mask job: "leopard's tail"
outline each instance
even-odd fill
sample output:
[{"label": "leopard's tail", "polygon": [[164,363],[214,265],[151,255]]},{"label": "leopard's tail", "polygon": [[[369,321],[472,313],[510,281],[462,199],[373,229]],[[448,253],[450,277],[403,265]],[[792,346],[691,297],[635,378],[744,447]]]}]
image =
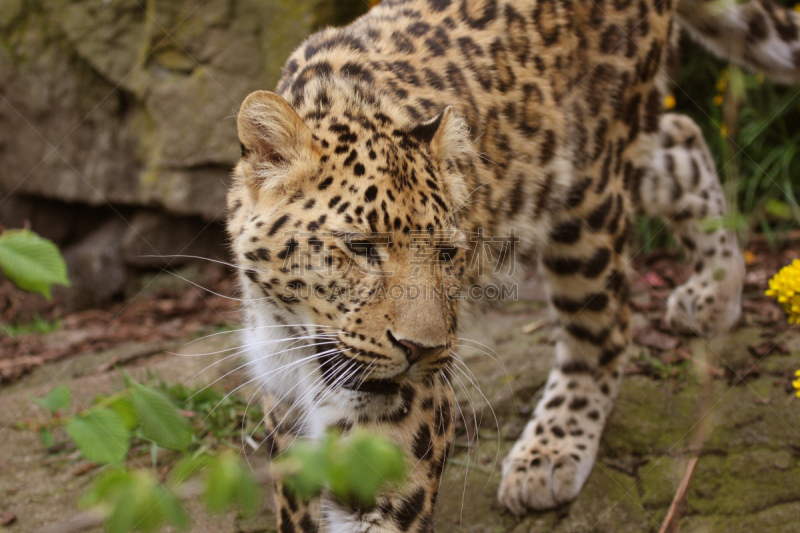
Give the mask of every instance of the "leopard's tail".
[{"label": "leopard's tail", "polygon": [[776,81],[791,84],[800,83],[800,13],[778,5],[772,0],[751,0],[743,3],[739,0],[679,0],[677,11],[679,19],[692,36],[718,56],[753,71],[759,72]]}]

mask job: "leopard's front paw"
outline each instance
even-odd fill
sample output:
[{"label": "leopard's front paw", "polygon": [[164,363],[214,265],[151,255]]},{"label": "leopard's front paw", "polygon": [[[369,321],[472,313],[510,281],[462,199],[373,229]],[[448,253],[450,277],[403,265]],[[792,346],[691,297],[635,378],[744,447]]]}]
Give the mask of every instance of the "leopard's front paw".
[{"label": "leopard's front paw", "polygon": [[525,514],[529,510],[543,510],[550,509],[574,500],[578,495],[592,468],[594,461],[594,451],[590,451],[586,443],[579,443],[557,425],[544,430],[544,423],[531,422],[526,430],[503,462],[503,476],[498,493],[499,502],[518,516]]}]

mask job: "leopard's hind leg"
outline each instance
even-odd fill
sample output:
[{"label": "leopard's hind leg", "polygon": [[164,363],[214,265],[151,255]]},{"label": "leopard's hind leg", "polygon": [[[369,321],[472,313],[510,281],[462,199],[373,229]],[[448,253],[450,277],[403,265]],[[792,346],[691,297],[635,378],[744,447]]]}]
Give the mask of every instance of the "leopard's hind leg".
[{"label": "leopard's hind leg", "polygon": [[732,327],[740,317],[742,288],[745,270],[735,231],[713,224],[722,220],[728,213],[726,202],[711,155],[699,127],[687,115],[667,114],[661,118],[659,144],[652,160],[652,165],[633,192],[635,201],[641,211],[649,215],[663,217],[672,228],[693,263],[693,272],[688,281],[676,288],[668,300],[666,320],[673,328],[706,336],[713,336]]}]

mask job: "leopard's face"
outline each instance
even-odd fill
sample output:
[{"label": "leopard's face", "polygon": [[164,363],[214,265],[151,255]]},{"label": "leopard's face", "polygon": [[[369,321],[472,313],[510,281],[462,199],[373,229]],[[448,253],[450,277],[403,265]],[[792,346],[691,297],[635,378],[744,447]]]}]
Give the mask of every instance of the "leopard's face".
[{"label": "leopard's face", "polygon": [[[251,329],[279,328],[298,340],[288,342],[260,340],[252,344],[267,357],[282,348],[281,364],[303,364],[317,371],[316,382],[331,391],[363,397],[396,395],[405,381],[430,383],[448,372],[455,332],[459,285],[465,270],[467,241],[453,213],[458,196],[454,162],[445,160],[435,132],[446,126],[441,118],[416,129],[400,128],[387,115],[346,121],[340,118],[322,121],[311,130],[278,96],[269,94],[252,103],[270,106],[271,114],[252,131],[242,124],[248,108],[247,100],[239,117],[243,154],[234,172],[234,185],[228,197],[231,211],[228,225]],[[281,147],[270,137],[268,127],[280,128],[282,112],[289,115],[291,134]],[[445,121],[454,120],[448,112]]]}]

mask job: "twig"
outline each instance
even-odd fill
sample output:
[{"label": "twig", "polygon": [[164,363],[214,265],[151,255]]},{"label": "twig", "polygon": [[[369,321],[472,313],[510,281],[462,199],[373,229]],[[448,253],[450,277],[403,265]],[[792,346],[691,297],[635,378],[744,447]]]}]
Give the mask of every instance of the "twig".
[{"label": "twig", "polygon": [[680,484],[670,506],[659,533],[676,533],[678,524],[684,513],[686,495],[691,479],[699,458],[698,456],[694,456],[689,461]]},{"label": "twig", "polygon": [[[65,521],[50,524],[41,530],[41,533],[77,533],[102,525],[109,516],[111,509],[103,506],[97,506],[77,514]],[[203,491],[204,485],[197,480],[193,480],[184,484],[174,491],[176,497],[181,500],[187,500],[199,497]],[[269,471],[255,475],[256,483],[263,486],[272,484],[273,478]]]},{"label": "twig", "polygon": [[701,382],[700,391],[697,404],[697,422],[690,437],[688,449],[693,450],[692,456],[687,464],[683,477],[674,496],[667,514],[658,533],[676,533],[685,511],[687,494],[693,474],[708,438],[709,430],[709,421],[707,416],[709,411],[713,394],[714,369],[709,360],[709,350],[705,347],[699,347],[695,352],[693,360],[696,371]]}]

